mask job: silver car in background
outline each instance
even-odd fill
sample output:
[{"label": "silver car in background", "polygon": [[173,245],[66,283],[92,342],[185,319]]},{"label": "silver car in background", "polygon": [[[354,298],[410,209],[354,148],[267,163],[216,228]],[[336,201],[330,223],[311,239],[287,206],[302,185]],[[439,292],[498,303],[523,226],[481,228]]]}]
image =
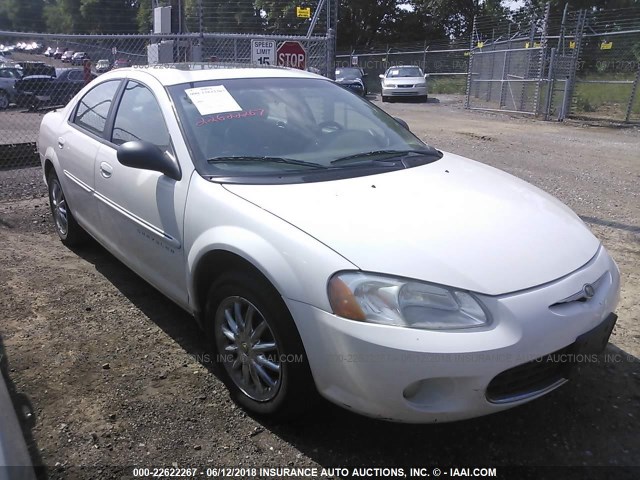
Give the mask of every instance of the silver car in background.
[{"label": "silver car in background", "polygon": [[426,102],[428,97],[427,82],[428,75],[425,75],[421,68],[417,66],[394,66],[387,69],[387,71],[379,76],[381,80],[382,101],[385,102],[397,97],[411,97],[418,98],[422,101]]}]

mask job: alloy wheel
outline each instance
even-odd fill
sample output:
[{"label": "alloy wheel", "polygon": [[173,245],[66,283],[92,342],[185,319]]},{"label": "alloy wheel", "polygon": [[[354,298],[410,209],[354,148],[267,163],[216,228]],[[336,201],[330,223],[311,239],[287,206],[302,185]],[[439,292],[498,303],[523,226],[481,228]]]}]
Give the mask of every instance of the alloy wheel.
[{"label": "alloy wheel", "polygon": [[59,181],[56,179],[51,182],[51,204],[55,223],[59,233],[63,237],[67,235],[68,229],[68,217],[67,204]]},{"label": "alloy wheel", "polygon": [[248,300],[239,296],[226,297],[219,305],[215,315],[215,334],[217,353],[221,357],[224,368],[235,385],[250,398],[259,402],[267,402],[273,399],[278,393],[282,379],[282,366],[280,362],[280,352],[276,338],[263,314]]}]

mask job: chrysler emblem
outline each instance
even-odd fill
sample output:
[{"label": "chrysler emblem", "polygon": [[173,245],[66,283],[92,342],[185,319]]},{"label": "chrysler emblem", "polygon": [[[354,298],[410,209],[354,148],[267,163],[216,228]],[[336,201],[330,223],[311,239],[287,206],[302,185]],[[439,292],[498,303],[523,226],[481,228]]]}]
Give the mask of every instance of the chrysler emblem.
[{"label": "chrysler emblem", "polygon": [[583,292],[585,298],[590,299],[595,295],[595,290],[592,284],[585,284],[583,287]]}]

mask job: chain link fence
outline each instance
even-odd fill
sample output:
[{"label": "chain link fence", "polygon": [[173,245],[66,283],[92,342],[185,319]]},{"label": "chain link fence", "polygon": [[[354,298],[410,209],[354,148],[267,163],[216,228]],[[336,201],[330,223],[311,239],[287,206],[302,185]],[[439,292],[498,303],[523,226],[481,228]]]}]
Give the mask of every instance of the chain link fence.
[{"label": "chain link fence", "polygon": [[[290,40],[301,42],[307,53],[306,68],[332,78],[335,66],[357,65],[363,69],[368,92],[380,92],[379,75],[394,65],[419,65],[429,76],[429,94],[462,94],[468,109],[506,111],[537,115],[547,119],[577,118],[631,123],[640,121],[640,7],[599,11],[593,9],[550,14],[550,6],[536,15],[514,14],[500,21],[487,17],[476,17],[470,38],[451,41],[388,45],[348,51],[333,55],[332,19],[336,12],[328,8],[329,2],[319,1],[312,17],[305,20],[296,17],[293,9],[272,12],[258,25],[248,25],[239,17],[221,17],[216,12],[198,8],[197,2],[190,2],[181,23],[184,33],[167,35],[81,35],[24,33],[0,31],[0,169],[36,164],[35,142],[41,118],[48,110],[64,104],[88,82],[106,70],[128,66],[194,61],[239,64],[251,63],[251,39],[272,39],[278,44]],[[249,32],[255,28],[262,33],[212,33],[216,31]],[[247,2],[246,17],[256,19],[251,14]],[[313,35],[314,28],[326,34]],[[265,33],[286,32],[283,36]]]},{"label": "chain link fence", "polygon": [[527,24],[516,16],[505,22],[497,22],[489,18],[476,18],[471,39],[466,103],[467,109],[496,110],[538,115],[546,119],[563,120],[567,117],[621,123],[640,122],[640,11],[638,7],[606,11],[586,10],[571,12],[566,8],[562,15],[550,15],[550,8],[548,4],[544,12],[531,16]]},{"label": "chain link fence", "polygon": [[252,40],[273,40],[277,46],[286,41],[298,41],[306,51],[306,70],[329,76],[333,69],[331,36],[301,36],[202,33],[175,35],[68,35],[0,32],[0,43],[6,55],[0,56],[0,169],[37,165],[38,161],[35,145],[42,116],[49,110],[64,105],[88,83],[101,74],[112,69],[162,63],[191,62],[207,62],[225,65],[249,65],[252,61]]},{"label": "chain link fence", "polygon": [[544,88],[548,75],[549,64],[546,57],[549,16],[548,5],[541,17],[537,15],[530,16],[525,24],[522,18],[515,18],[495,24],[492,19],[476,18],[473,27],[466,99],[465,104],[468,109],[493,110],[530,114],[535,115],[539,113],[542,105],[546,104],[549,91]]},{"label": "chain link fence", "polygon": [[575,117],[630,122],[640,122],[640,98],[638,94],[638,85],[640,78],[640,7],[619,10],[598,12],[586,15],[580,47],[571,115]]},{"label": "chain link fence", "polygon": [[379,93],[381,89],[379,75],[384,73],[390,66],[407,65],[413,65],[421,67],[425,73],[429,74],[428,88],[430,93],[443,93],[462,94],[465,90],[467,70],[468,70],[469,48],[467,41],[453,41],[449,42],[425,42],[417,44],[374,46],[364,50],[355,49],[349,52],[341,52],[336,55],[336,67],[359,66],[366,74],[367,91]]}]

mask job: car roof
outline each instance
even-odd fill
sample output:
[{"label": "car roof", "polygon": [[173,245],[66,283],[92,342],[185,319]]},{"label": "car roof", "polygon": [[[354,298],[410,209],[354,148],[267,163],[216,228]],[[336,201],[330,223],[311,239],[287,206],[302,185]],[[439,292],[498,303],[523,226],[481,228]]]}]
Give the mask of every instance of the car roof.
[{"label": "car roof", "polygon": [[395,65],[397,66],[392,66],[387,69],[387,70],[398,69],[403,69],[416,68],[420,69],[422,68],[418,65]]},{"label": "car roof", "polygon": [[200,64],[170,64],[132,67],[119,69],[106,73],[102,77],[106,78],[127,76],[127,72],[143,72],[157,79],[161,84],[168,86],[192,82],[211,80],[220,80],[246,78],[326,78],[316,74],[296,69],[281,67],[264,67],[245,65],[228,65],[204,63]]}]

